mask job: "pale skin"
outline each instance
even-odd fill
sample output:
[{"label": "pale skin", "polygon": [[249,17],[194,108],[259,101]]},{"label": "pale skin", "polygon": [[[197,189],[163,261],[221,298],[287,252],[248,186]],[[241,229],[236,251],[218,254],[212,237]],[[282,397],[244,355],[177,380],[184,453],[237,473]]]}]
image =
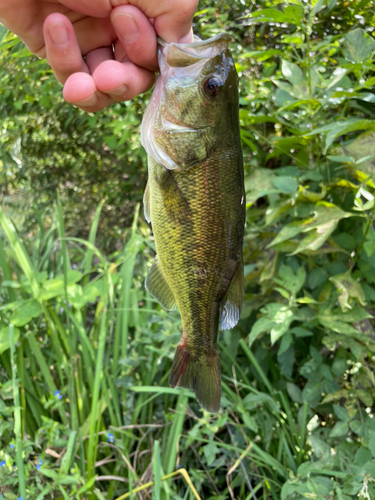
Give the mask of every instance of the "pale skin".
[{"label": "pale skin", "polygon": [[0,21],[10,30],[18,35],[32,52],[41,58],[46,57],[57,79],[64,85],[63,94],[66,101],[90,112],[99,111],[115,102],[129,100],[152,87],[157,69],[157,35],[167,42],[189,43],[193,41],[192,28],[192,20],[199,0],[0,0]]}]

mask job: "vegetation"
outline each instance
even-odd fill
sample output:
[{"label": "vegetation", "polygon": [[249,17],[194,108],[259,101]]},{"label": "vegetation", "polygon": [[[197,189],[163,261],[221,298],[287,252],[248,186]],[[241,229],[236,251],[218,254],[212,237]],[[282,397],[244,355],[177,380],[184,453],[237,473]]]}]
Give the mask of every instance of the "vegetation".
[{"label": "vegetation", "polygon": [[375,498],[375,337],[374,330],[375,292],[374,170],[375,146],[374,86],[375,10],[371,0],[323,0],[280,4],[275,1],[205,0],[195,18],[195,31],[204,37],[229,30],[241,87],[240,114],[247,196],[247,223],[244,247],[246,290],[240,325],[221,334],[219,342],[223,379],[222,410],[216,416],[201,411],[190,392],[167,387],[174,349],[180,338],[180,316],[163,310],[144,290],[143,281],[154,255],[153,237],[138,208],[146,177],[146,160],[139,143],[139,125],[148,95],[90,116],[64,103],[46,65],[30,56],[15,37],[1,30],[0,97],[1,134],[0,179],[3,200],[0,215],[0,493],[7,499],[117,499],[121,498],[295,500],[307,498],[347,500]]}]

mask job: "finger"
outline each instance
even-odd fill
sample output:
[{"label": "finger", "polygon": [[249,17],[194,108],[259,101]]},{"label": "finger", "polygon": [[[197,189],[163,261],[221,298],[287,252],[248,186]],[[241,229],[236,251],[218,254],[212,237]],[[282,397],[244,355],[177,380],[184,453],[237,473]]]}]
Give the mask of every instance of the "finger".
[{"label": "finger", "polygon": [[144,68],[138,66],[131,62],[121,63],[117,61],[107,61],[100,64],[94,71],[93,76],[97,90],[110,96],[117,101],[123,101],[133,99],[135,96],[148,90],[152,87],[154,80],[154,73]]},{"label": "finger", "polygon": [[[198,0],[152,0],[133,0],[131,3],[143,11],[146,16],[154,19],[154,27],[157,34],[168,43],[175,42],[186,43],[193,42],[192,29],[192,20],[198,5]],[[125,3],[128,4],[130,0],[118,0],[121,4]]]},{"label": "finger", "polygon": [[108,16],[113,7],[117,8],[121,5],[125,6],[130,4],[142,11],[148,19],[155,18],[155,23],[154,25],[156,33],[168,43],[175,42],[187,43],[193,41],[192,31],[191,30],[193,17],[198,5],[198,0],[128,0],[97,0],[94,2],[91,0],[60,0],[60,2],[74,10],[78,11],[90,16],[95,16],[104,17]]},{"label": "finger", "polygon": [[64,86],[63,93],[64,99],[68,102],[88,112],[95,112],[101,110],[115,102],[109,95],[104,94],[97,90],[95,82],[92,76],[85,73],[75,73],[68,78]]},{"label": "finger", "polygon": [[103,47],[90,52],[87,55],[85,61],[91,75],[92,75],[98,66],[103,62],[107,60],[114,60],[114,55],[112,47]]},{"label": "finger", "polygon": [[[123,47],[128,58],[137,65],[152,71],[157,71],[158,67],[157,60],[157,40],[155,31],[149,19],[136,7],[129,5],[115,7],[111,14],[111,21],[116,32],[118,39]],[[116,60],[117,56],[115,52]]]},{"label": "finger", "polygon": [[117,40],[114,44],[114,57],[116,61],[123,62],[129,62],[130,60],[123,45],[121,44],[119,40]]},{"label": "finger", "polygon": [[73,10],[82,13],[86,15],[97,17],[108,17],[111,10],[113,1],[109,0],[59,0],[59,4],[60,3]]},{"label": "finger", "polygon": [[167,43],[177,42],[182,43],[193,43],[192,21],[198,5],[198,0],[181,0],[178,2],[176,1],[170,4],[171,8],[154,19],[154,27],[157,34]]},{"label": "finger", "polygon": [[73,22],[74,29],[78,44],[80,48],[81,52],[84,56],[93,50],[103,47],[109,47],[117,38],[116,34],[109,17],[105,19],[90,17],[85,17]]},{"label": "finger", "polygon": [[88,73],[88,69],[82,58],[80,49],[77,42],[72,24],[64,15],[56,13],[47,16],[44,25],[44,35],[46,47],[46,53],[47,59],[52,68],[57,79],[63,84],[72,73],[79,72],[83,72]]}]

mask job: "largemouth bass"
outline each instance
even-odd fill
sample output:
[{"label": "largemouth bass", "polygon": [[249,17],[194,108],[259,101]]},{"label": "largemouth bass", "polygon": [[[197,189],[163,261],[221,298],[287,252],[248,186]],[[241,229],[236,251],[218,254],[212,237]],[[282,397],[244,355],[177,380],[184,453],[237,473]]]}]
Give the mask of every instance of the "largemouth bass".
[{"label": "largemouth bass", "polygon": [[220,363],[217,348],[217,337],[220,319],[222,329],[232,329],[239,319],[244,287],[242,251],[245,215],[245,196],[238,112],[238,90],[237,73],[228,47],[229,35],[221,34],[209,39],[189,44],[160,44],[158,53],[160,73],[142,123],[141,140],[148,154],[149,178],[144,197],[145,218],[152,224],[157,254],[145,282],[147,290],[166,310],[173,310],[177,306],[181,316],[183,329],[181,342],[177,348],[169,380],[171,387],[179,386],[193,390],[200,405],[209,412],[219,411],[221,394]]}]

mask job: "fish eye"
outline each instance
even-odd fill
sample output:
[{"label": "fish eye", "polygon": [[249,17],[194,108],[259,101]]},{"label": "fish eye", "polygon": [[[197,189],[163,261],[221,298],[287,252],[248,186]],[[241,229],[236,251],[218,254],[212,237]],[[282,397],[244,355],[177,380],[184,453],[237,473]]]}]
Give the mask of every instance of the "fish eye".
[{"label": "fish eye", "polygon": [[204,92],[210,97],[216,97],[220,92],[222,88],[223,84],[223,83],[219,78],[214,76],[207,79],[204,83]]}]

